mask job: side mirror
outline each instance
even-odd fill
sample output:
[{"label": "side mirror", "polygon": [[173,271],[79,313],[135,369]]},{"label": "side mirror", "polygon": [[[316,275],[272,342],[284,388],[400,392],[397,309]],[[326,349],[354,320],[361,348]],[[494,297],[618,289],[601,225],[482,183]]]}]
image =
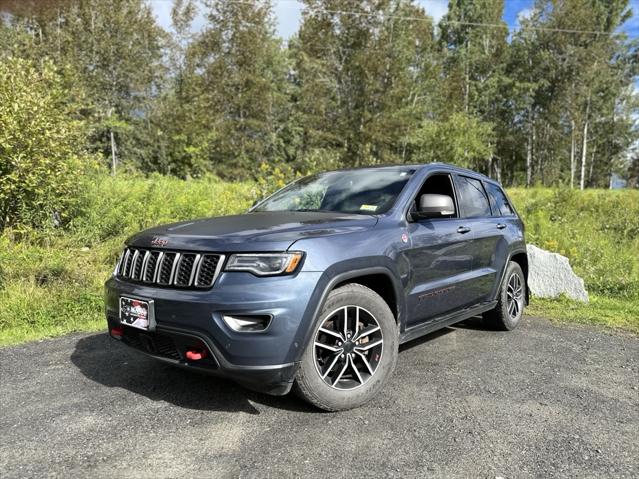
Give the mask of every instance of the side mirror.
[{"label": "side mirror", "polygon": [[455,209],[453,200],[450,196],[437,194],[423,194],[419,199],[418,210],[411,213],[411,217],[415,220],[430,218],[436,218],[455,214]]}]

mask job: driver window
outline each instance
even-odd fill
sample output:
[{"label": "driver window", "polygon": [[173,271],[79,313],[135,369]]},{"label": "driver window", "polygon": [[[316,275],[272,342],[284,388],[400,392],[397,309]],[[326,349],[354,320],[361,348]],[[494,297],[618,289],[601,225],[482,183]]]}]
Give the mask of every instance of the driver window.
[{"label": "driver window", "polygon": [[[455,200],[452,179],[449,174],[435,174],[428,177],[422,186],[411,207],[412,212],[416,210],[421,195],[426,194],[435,194],[446,195],[453,199],[453,204],[455,204]],[[452,213],[454,214],[442,216],[444,218],[457,218],[457,212]]]}]

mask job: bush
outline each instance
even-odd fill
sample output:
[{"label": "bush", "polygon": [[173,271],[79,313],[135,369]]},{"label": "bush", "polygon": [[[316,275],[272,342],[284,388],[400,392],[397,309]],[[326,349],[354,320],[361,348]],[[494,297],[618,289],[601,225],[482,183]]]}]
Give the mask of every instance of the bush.
[{"label": "bush", "polygon": [[71,214],[77,205],[77,193],[82,187],[83,171],[90,160],[83,149],[84,141],[84,129],[82,123],[73,119],[73,108],[52,65],[45,62],[38,70],[29,62],[21,59],[7,58],[0,61],[0,231],[6,227],[19,224],[34,226],[39,226],[56,214],[56,221],[62,222]]}]

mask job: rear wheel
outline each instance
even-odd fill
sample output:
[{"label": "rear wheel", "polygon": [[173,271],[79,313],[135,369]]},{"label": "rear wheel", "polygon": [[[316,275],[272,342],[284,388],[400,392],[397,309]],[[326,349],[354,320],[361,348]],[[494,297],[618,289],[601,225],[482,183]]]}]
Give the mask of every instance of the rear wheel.
[{"label": "rear wheel", "polygon": [[349,284],[331,292],[321,312],[310,342],[303,356],[296,380],[296,390],[302,398],[322,409],[332,411],[350,409],[368,402],[379,392],[395,367],[398,351],[398,335],[394,316],[385,301],[371,289],[358,284]]},{"label": "rear wheel", "polygon": [[524,275],[522,269],[516,262],[510,261],[507,266],[506,272],[499,293],[497,306],[492,310],[484,314],[484,318],[495,328],[503,330],[512,330],[517,327],[522,317],[525,304],[525,292],[526,284]]}]

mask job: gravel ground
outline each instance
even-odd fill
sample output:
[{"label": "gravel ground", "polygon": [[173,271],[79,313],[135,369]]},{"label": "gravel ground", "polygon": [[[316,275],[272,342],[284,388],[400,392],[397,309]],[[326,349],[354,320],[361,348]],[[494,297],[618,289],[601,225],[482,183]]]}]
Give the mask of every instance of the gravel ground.
[{"label": "gravel ground", "polygon": [[230,382],[177,369],[156,362],[108,338],[105,334],[75,335],[0,350],[0,475],[3,479],[35,477],[374,477],[471,477],[475,478],[568,477],[639,477],[639,338],[586,327],[557,326],[544,319],[528,318],[517,331],[507,333],[484,330],[476,319],[403,345],[395,375],[377,400],[360,409],[334,414],[318,412],[292,396],[277,398],[249,392]]}]

